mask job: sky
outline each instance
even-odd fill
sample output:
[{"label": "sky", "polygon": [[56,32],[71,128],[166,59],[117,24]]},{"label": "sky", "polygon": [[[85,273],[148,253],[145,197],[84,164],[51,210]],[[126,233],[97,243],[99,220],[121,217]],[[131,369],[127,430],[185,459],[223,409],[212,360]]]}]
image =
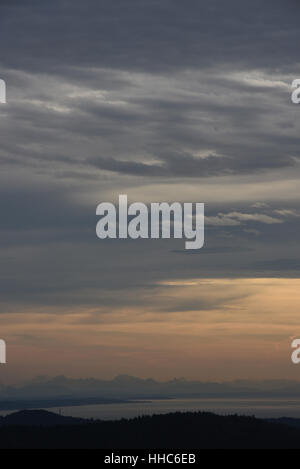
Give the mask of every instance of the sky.
[{"label": "sky", "polygon": [[[182,376],[192,379],[217,380],[273,378],[300,379],[300,368],[291,364],[291,340],[300,335],[299,256],[300,107],[291,103],[291,83],[300,76],[298,43],[300,5],[296,0],[209,0],[159,0],[54,0],[50,2],[2,0],[0,8],[0,77],[7,82],[7,105],[0,104],[0,338],[7,342],[8,364],[0,368],[0,381],[15,382],[39,375],[110,378],[122,373],[165,380]],[[201,251],[185,252],[183,240],[99,240],[96,236],[96,206],[102,202],[117,202],[119,194],[127,194],[131,202],[201,202],[206,204],[205,246]]]}]

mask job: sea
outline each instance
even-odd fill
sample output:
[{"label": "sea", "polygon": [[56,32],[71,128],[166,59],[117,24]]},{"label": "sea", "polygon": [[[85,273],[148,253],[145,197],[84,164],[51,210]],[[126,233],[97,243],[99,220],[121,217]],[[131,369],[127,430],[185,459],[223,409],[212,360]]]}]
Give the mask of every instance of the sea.
[{"label": "sea", "polygon": [[[290,399],[285,398],[283,399],[182,399],[177,399],[142,401],[114,404],[85,405],[73,407],[58,407],[45,410],[48,410],[66,416],[81,418],[92,419],[110,420],[131,419],[139,416],[159,414],[164,414],[176,412],[212,412],[221,415],[235,415],[254,416],[258,418],[278,418],[283,417],[296,418],[300,418],[300,399]],[[13,411],[2,411],[0,415],[4,416],[13,413]]]}]

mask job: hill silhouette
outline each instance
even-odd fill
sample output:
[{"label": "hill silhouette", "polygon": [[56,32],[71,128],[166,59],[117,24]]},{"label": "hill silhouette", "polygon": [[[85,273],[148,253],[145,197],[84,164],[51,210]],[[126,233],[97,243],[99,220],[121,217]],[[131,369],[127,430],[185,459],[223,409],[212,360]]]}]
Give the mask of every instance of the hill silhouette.
[{"label": "hill silhouette", "polygon": [[48,427],[60,425],[77,425],[86,423],[86,420],[71,417],[63,416],[44,410],[24,410],[0,418],[0,427],[13,426],[25,426],[29,427],[33,426]]},{"label": "hill silhouette", "polygon": [[26,411],[10,416],[0,428],[0,449],[21,449],[25,448],[36,449],[71,449],[75,448],[92,449],[178,449],[256,449],[300,449],[300,429],[284,425],[279,422],[269,422],[250,417],[230,416],[220,416],[208,413],[178,413],[143,417],[112,422],[94,421],[79,421],[75,418],[73,423],[69,418],[41,411],[30,412]]}]

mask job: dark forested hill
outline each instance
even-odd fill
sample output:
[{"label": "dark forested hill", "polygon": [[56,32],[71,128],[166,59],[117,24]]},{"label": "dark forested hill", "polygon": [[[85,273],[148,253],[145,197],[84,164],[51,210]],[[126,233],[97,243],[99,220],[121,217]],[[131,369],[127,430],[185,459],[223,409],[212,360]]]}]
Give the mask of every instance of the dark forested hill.
[{"label": "dark forested hill", "polygon": [[90,422],[66,420],[61,416],[51,417],[42,412],[39,417],[36,410],[30,421],[30,413],[26,412],[26,427],[24,427],[24,413],[18,414],[0,428],[0,448],[89,448],[112,449],[166,449],[255,448],[271,449],[276,448],[300,448],[300,430],[278,423],[274,423],[247,417],[231,416],[224,417],[206,413],[180,413],[165,415],[139,418],[114,422]]},{"label": "dark forested hill", "polygon": [[86,424],[86,420],[75,418],[62,416],[54,413],[43,410],[25,410],[10,414],[5,417],[0,417],[0,427],[15,426],[22,426],[29,427],[34,426],[51,427],[59,425],[73,425]]}]

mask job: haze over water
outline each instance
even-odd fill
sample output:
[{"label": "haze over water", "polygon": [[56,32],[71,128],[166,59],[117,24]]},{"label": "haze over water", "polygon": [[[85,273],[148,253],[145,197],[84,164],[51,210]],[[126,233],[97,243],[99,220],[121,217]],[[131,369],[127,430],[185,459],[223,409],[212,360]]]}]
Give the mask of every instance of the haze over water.
[{"label": "haze over water", "polygon": [[[92,405],[68,407],[52,408],[47,410],[67,416],[90,419],[113,420],[118,420],[124,418],[129,419],[144,415],[163,414],[178,412],[212,412],[221,415],[237,414],[241,415],[254,416],[258,418],[278,418],[283,417],[300,418],[300,399],[296,400],[295,399],[287,400],[286,398],[278,399],[238,399],[173,399],[167,400],[137,401],[128,403]],[[4,416],[13,412],[3,411],[0,415]]]}]

